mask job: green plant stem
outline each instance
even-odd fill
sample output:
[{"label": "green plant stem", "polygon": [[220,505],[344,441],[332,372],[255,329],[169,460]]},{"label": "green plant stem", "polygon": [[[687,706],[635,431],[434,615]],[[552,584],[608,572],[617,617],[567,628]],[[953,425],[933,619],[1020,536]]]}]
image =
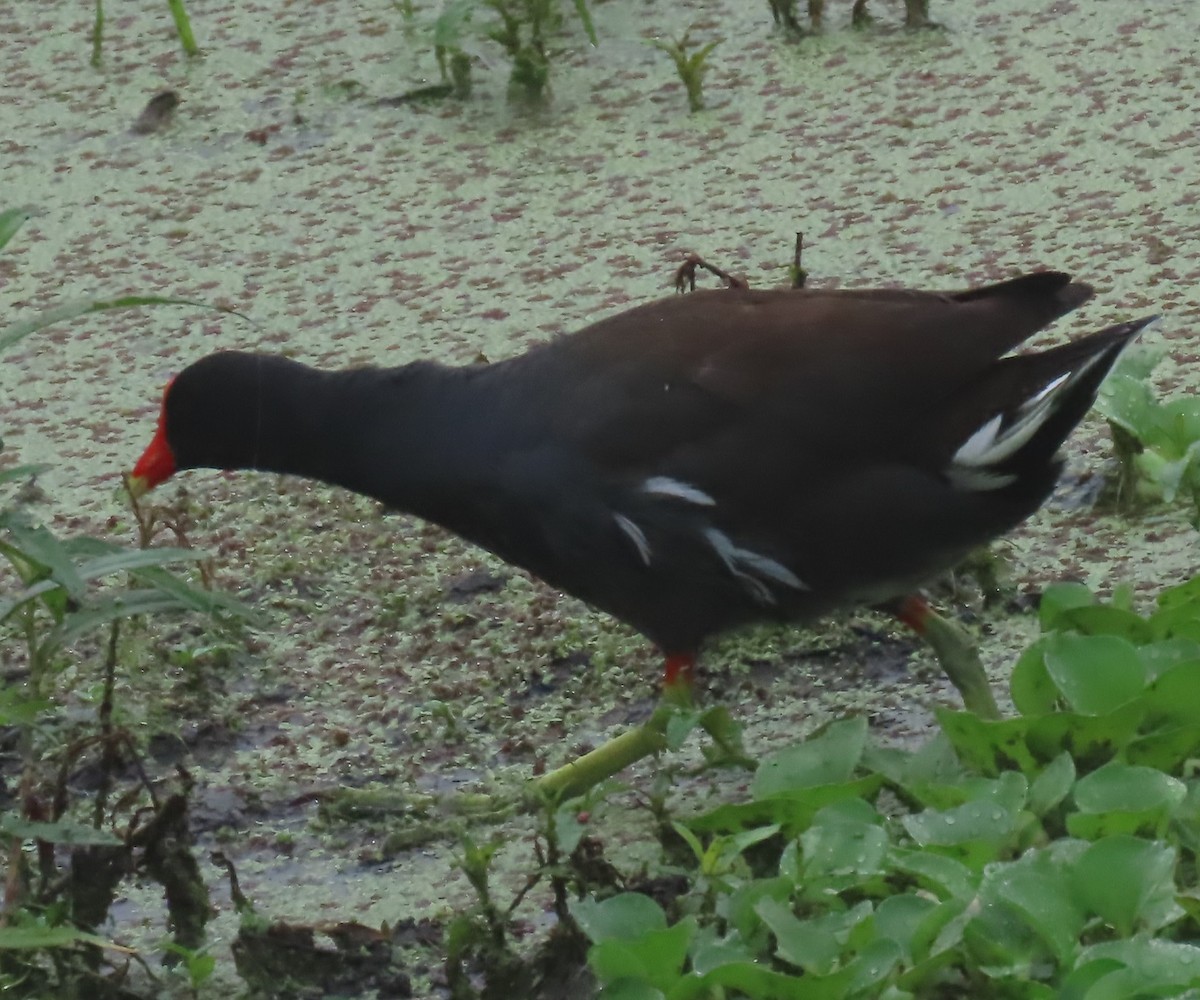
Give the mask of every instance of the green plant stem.
[{"label": "green plant stem", "polygon": [[966,632],[944,617],[929,608],[920,633],[932,648],[942,668],[961,695],[966,708],[984,719],[1000,719],[1001,715],[979,657],[977,647]]},{"label": "green plant stem", "polygon": [[670,704],[661,704],[644,724],[609,741],[596,749],[532,782],[534,795],[551,801],[564,799],[579,795],[639,760],[667,749],[666,726],[674,710]]},{"label": "green plant stem", "polygon": [[183,50],[187,56],[192,57],[199,55],[199,50],[192,31],[189,18],[183,0],[167,0]]},{"label": "green plant stem", "polygon": [[104,22],[103,0],[95,0],[95,14],[92,32],[92,48],[91,65],[96,68],[101,66]]}]

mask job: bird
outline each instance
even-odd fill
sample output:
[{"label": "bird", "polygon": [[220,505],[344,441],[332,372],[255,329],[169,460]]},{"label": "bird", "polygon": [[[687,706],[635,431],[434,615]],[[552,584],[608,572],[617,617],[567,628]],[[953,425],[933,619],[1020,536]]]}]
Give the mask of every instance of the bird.
[{"label": "bird", "polygon": [[687,681],[702,646],[718,634],[761,621],[798,622],[855,604],[903,608],[906,595],[1033,514],[1050,495],[1064,467],[1060,447],[1085,414],[1121,350],[1152,318],[1124,322],[1037,352],[1012,351],[1093,296],[1092,287],[1056,270],[1037,272],[955,293],[898,289],[751,289],[742,282],[640,304],[504,360],[455,367],[420,359],[400,366],[318,370],[279,355],[221,350],[179,371],[164,390],[156,432],[128,479],[135,497],[186,469],[254,470],[300,476],[340,486],[443,527],[633,627],[665,653],[667,682]]}]

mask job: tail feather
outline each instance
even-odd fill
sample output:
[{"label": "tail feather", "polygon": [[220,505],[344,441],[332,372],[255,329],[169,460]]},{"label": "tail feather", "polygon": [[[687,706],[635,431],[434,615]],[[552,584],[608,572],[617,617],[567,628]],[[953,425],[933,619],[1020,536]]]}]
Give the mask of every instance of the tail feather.
[{"label": "tail feather", "polygon": [[1100,332],[1047,351],[1004,359],[970,392],[980,423],[956,448],[947,470],[948,477],[961,488],[975,490],[1004,489],[1035,473],[1038,479],[1054,459],[1059,447],[1092,406],[1099,386],[1126,345],[1156,317],[1111,326]]}]

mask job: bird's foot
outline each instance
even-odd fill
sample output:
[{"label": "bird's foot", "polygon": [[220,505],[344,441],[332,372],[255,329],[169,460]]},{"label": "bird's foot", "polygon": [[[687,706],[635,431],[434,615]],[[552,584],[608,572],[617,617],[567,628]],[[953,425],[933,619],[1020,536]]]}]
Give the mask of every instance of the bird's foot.
[{"label": "bird's foot", "polygon": [[696,272],[698,268],[703,268],[723,280],[729,289],[748,290],[750,286],[746,279],[728,272],[707,262],[697,254],[691,253],[675,272],[674,284],[677,292],[695,291]]}]

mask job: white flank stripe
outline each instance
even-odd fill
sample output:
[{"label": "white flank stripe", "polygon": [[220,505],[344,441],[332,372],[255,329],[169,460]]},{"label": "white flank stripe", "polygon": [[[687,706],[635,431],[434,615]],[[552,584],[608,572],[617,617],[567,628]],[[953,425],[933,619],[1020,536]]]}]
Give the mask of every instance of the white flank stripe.
[{"label": "white flank stripe", "polygon": [[656,476],[646,479],[642,486],[643,492],[677,499],[703,506],[716,506],[716,501],[712,496],[697,488],[681,481],[664,476]]},{"label": "white flank stripe", "polygon": [[651,550],[645,534],[637,524],[627,517],[618,513],[614,513],[613,517],[618,526],[633,543],[644,564],[649,567],[651,563]]},{"label": "white flank stripe", "polygon": [[770,580],[797,590],[806,590],[810,589],[793,573],[781,563],[764,555],[735,545],[728,535],[715,528],[706,528],[703,535],[729,570],[749,591],[753,597],[762,603],[774,605],[778,603],[775,596],[760,577]]}]

